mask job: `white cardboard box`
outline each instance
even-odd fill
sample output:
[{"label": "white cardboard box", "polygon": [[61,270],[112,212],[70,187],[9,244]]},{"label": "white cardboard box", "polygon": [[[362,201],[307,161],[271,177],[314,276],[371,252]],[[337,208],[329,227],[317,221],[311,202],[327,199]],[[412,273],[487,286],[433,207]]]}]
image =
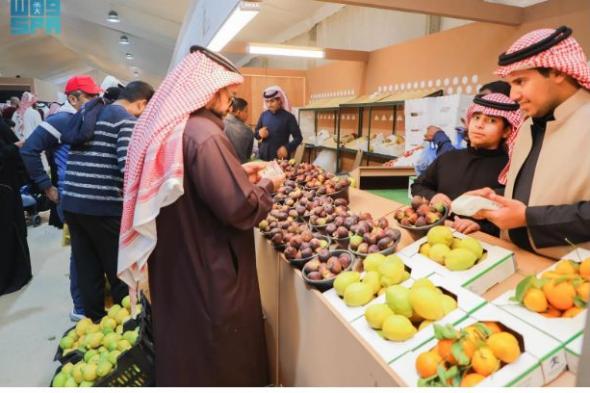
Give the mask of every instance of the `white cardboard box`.
[{"label": "white cardboard box", "polygon": [[[581,312],[573,318],[547,318],[535,312],[528,310],[517,302],[509,299],[515,295],[515,289],[506,292],[494,300],[492,303],[498,306],[521,319],[530,325],[538,328],[563,343],[567,343],[581,332],[585,327],[587,309]],[[583,249],[577,249],[566,255],[561,259],[568,259],[577,262],[590,256],[590,251]],[[538,274],[539,278],[544,272],[555,270],[556,263]]]},{"label": "white cardboard box", "polygon": [[[381,337],[378,332],[370,327],[362,314],[358,319],[353,322],[352,326],[358,333],[373,349],[378,354],[388,363],[396,359],[405,353],[413,349],[431,339],[435,333],[432,324],[417,332],[415,336],[408,340],[403,342],[395,342],[387,340]],[[439,275],[435,274],[428,277],[436,286],[454,294],[457,300],[458,308],[453,311],[440,320],[436,322],[442,324],[457,323],[466,318],[468,314],[485,305],[486,301],[482,298]],[[385,303],[385,294],[369,304]],[[363,308],[363,314],[366,309],[368,305]]]},{"label": "white cardboard box", "polygon": [[584,337],[584,333],[580,332],[578,336],[577,336],[569,343],[565,347],[566,352],[566,356],[568,368],[572,373],[577,374],[579,365],[579,360],[581,356],[582,352],[583,343]]},{"label": "white cardboard box", "polygon": [[[364,315],[364,306],[354,307],[349,307],[344,303],[343,299],[339,297],[334,288],[328,290],[322,294],[331,305],[346,321],[351,322]],[[417,279],[428,276],[430,274],[424,269],[411,269],[410,278],[401,284],[409,287]],[[407,268],[408,266],[408,259],[398,253],[397,255],[403,260]],[[374,299],[368,304],[371,304],[376,300]]]},{"label": "white cardboard box", "polygon": [[[499,370],[482,381],[477,387],[502,387],[506,386],[541,387],[556,379],[566,368],[566,358],[564,349],[561,343],[542,332],[530,326],[512,315],[491,304],[487,304],[459,323],[456,327],[461,328],[469,326],[479,321],[497,321],[521,335],[524,341],[524,351],[516,361],[503,367]],[[415,368],[415,362],[420,353],[432,349],[438,341],[433,337],[430,341],[404,355],[390,365],[394,370],[407,385],[412,387],[417,386],[419,377]]]},{"label": "white cardboard box", "polygon": [[[515,264],[514,253],[509,250],[483,242],[481,243],[487,254],[484,260],[478,263],[468,270],[460,271],[452,271],[440,264],[419,253],[420,246],[427,241],[425,237],[418,240],[400,251],[398,253],[410,258],[409,265],[412,269],[422,269],[426,267],[429,271],[434,272],[443,276],[480,295],[486,292],[489,288],[511,276],[516,271]],[[453,232],[453,236],[459,238],[467,237],[459,232]]]}]

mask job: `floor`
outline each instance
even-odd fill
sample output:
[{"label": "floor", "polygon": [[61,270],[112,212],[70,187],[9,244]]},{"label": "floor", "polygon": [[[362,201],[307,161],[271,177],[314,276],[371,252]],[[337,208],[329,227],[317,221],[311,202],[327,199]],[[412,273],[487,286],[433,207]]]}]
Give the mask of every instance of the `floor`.
[{"label": "floor", "polygon": [[49,386],[50,382],[58,363],[53,361],[58,342],[63,332],[73,325],[68,316],[72,306],[69,290],[68,266],[70,249],[62,246],[62,231],[47,225],[47,217],[44,216],[43,224],[36,228],[29,227],[28,242],[31,254],[33,275],[32,281],[18,292],[0,297],[0,387],[23,386]]}]

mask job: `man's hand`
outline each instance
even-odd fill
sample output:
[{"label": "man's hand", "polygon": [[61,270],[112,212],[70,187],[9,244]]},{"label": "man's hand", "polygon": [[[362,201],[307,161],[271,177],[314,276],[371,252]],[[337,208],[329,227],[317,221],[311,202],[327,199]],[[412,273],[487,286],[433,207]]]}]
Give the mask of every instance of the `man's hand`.
[{"label": "man's hand", "polygon": [[424,140],[429,142],[432,141],[435,135],[438,131],[442,131],[443,130],[436,126],[429,126],[424,137]]},{"label": "man's hand", "polygon": [[433,205],[438,203],[442,203],[443,204],[448,208],[450,207],[452,202],[448,196],[442,193],[437,193],[439,194],[434,195],[430,201],[431,204]]},{"label": "man's hand", "polygon": [[480,230],[480,225],[476,222],[469,219],[466,219],[455,216],[455,219],[453,225],[454,229],[459,232],[465,234],[469,234]]},{"label": "man's hand", "polygon": [[494,194],[487,197],[501,206],[499,210],[483,210],[477,213],[477,216],[488,220],[493,223],[502,230],[512,229],[526,226],[526,205],[520,201],[506,198],[498,195]]},{"label": "man's hand", "polygon": [[288,157],[288,151],[286,147],[285,146],[281,146],[277,151],[277,158],[280,159],[284,159]]},{"label": "man's hand", "polygon": [[59,203],[59,197],[58,190],[53,186],[52,186],[45,190],[45,194],[48,199],[54,203],[57,204]]},{"label": "man's hand", "polygon": [[269,134],[268,128],[266,127],[261,127],[263,128],[259,129],[259,134],[260,138],[264,140],[264,139],[268,138]]},{"label": "man's hand", "polygon": [[[465,193],[465,195],[470,195],[483,197],[492,200],[492,197],[497,195],[494,190],[488,187],[471,191]],[[473,217],[474,218],[479,220],[486,219],[486,218],[483,211],[481,211],[476,213]]]},{"label": "man's hand", "polygon": [[253,184],[255,184],[259,182],[261,178],[260,173],[268,164],[268,162],[258,161],[256,162],[252,162],[243,164],[242,167],[246,173],[250,182]]},{"label": "man's hand", "polygon": [[22,148],[25,142],[24,140],[16,142],[13,144],[19,148]]}]

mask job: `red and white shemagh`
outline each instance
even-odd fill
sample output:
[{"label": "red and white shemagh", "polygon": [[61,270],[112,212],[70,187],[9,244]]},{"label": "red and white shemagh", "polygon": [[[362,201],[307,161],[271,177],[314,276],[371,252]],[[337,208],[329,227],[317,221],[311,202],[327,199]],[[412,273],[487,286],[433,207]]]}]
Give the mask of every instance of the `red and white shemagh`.
[{"label": "red and white shemagh", "polygon": [[[292,108],[290,103],[286,94],[282,88],[276,85],[269,87],[265,89],[264,94],[265,95],[271,94],[275,92],[278,92],[278,98],[280,98],[282,104],[282,108],[288,112],[292,112],[291,111]],[[268,110],[268,106],[265,98],[264,103],[264,111]]]},{"label": "red and white shemagh", "polygon": [[[503,78],[515,71],[540,67],[556,69],[572,77],[582,86],[587,89],[590,89],[590,70],[585,53],[580,45],[574,38],[570,36],[564,40],[540,53],[509,65],[499,67],[494,73]],[[510,54],[535,44],[553,34],[556,30],[547,28],[531,31],[520,38],[510,47],[506,53]]]},{"label": "red and white shemagh", "polygon": [[[506,177],[509,169],[514,143],[520,126],[523,120],[522,112],[520,110],[512,111],[498,109],[485,106],[476,103],[472,103],[468,109],[466,117],[466,123],[468,127],[472,117],[475,113],[482,113],[486,115],[501,117],[507,120],[511,127],[511,129],[505,141],[509,156],[509,161],[500,174],[498,178],[499,183],[506,184]],[[515,105],[516,103],[506,96],[499,93],[493,93],[480,97],[487,101],[491,101],[503,104],[511,104]]]},{"label": "red and white shemagh", "polygon": [[162,207],[172,204],[184,193],[183,184],[184,169],[182,140],[185,127],[191,113],[205,106],[214,96],[216,92],[228,86],[243,83],[243,77],[237,73],[229,71],[200,52],[195,52],[185,57],[181,63],[168,75],[154,95],[134,129],[127,156],[124,186],[124,201],[119,243],[118,266],[118,276],[132,288],[136,288],[138,282],[144,281],[147,277],[147,261],[157,242],[156,219]]},{"label": "red and white shemagh", "polygon": [[21,98],[18,109],[15,112],[20,121],[16,121],[18,128],[16,131],[17,135],[24,136],[25,127],[24,118],[25,113],[27,109],[32,108],[37,101],[37,97],[33,94],[29,92],[24,92]]}]

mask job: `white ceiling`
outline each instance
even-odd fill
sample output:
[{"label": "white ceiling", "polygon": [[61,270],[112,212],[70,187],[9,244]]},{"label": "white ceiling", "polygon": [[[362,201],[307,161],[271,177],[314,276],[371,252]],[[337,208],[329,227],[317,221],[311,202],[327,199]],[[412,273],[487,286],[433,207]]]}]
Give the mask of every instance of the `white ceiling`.
[{"label": "white ceiling", "polygon": [[[12,77],[18,74],[24,77],[31,77],[62,84],[74,73],[87,73],[99,76],[111,74],[124,81],[140,78],[157,85],[168,71],[180,31],[186,15],[198,0],[62,0],[62,34],[58,36],[48,36],[41,34],[33,36],[10,36],[9,11],[10,0],[0,0],[0,75]],[[290,41],[311,31],[315,25],[340,12],[346,6],[310,0],[264,0],[261,5],[261,12],[235,39],[241,41],[252,41],[278,43]],[[375,43],[371,40],[350,40],[345,49],[372,50]],[[403,31],[398,34],[385,29],[392,23],[386,23],[382,26],[370,26],[373,33],[387,31],[388,42],[399,42],[394,35],[403,40]],[[513,5],[529,5],[544,0],[488,0],[498,2],[507,2]],[[106,21],[109,10],[117,10],[122,23],[113,24]],[[239,65],[246,65],[253,57],[242,55],[228,55]],[[131,43],[128,47],[119,45],[121,33],[126,33]],[[134,59],[130,61],[124,57],[127,52],[133,54]],[[134,77],[134,71],[139,71],[139,77]]]},{"label": "white ceiling", "polygon": [[[0,72],[4,76],[14,76],[18,74],[24,77],[31,77],[61,83],[71,74],[79,72],[91,73],[95,70],[114,75],[123,80],[136,79],[134,71],[139,71],[139,78],[156,84],[166,72],[186,10],[191,0],[174,0],[172,6],[170,1],[152,0],[62,0],[62,34],[58,36],[49,36],[41,34],[33,36],[11,36],[9,28],[9,0],[0,0],[0,52],[3,58],[0,62]],[[118,12],[121,22],[117,24],[106,22],[107,13],[112,9]],[[122,31],[128,36],[131,44],[126,47],[118,44]],[[134,57],[133,61],[125,60],[126,52],[132,53]]]}]

